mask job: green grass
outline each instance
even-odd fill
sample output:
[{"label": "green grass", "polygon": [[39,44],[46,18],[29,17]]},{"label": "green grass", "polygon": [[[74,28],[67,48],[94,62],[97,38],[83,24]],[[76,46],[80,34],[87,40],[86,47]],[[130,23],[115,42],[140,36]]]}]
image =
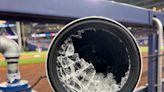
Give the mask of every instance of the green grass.
[{"label": "green grass", "polygon": [[[146,47],[139,47],[139,48],[142,54],[143,53],[147,53],[148,51],[148,47],[144,46]],[[164,50],[164,47],[161,49]]]},{"label": "green grass", "polygon": [[[45,57],[43,57],[33,58],[29,58],[21,59],[19,60],[19,64],[22,65],[33,64],[44,63],[46,59],[45,56],[46,56],[47,52],[45,51],[43,52],[25,52],[21,53],[22,57],[23,55],[27,56],[30,55],[28,56],[33,55],[31,56],[36,55],[40,55]],[[6,62],[4,61],[5,62],[0,62],[0,67],[6,66]]]},{"label": "green grass", "polygon": [[40,52],[22,52],[21,55],[46,55],[47,53],[47,51],[44,51]]},{"label": "green grass", "polygon": [[145,53],[148,52],[148,47],[144,46],[146,47],[139,47],[139,48],[141,52],[141,53]]},{"label": "green grass", "polygon": [[[40,55],[45,57],[33,58],[20,59],[19,64],[22,65],[33,64],[44,63],[46,60],[45,55],[46,57],[47,51],[43,51],[45,52],[23,52],[21,53],[22,57],[23,55],[27,56],[30,55],[28,56],[33,55],[31,56],[36,55]],[[148,52],[148,47],[141,47],[139,48],[141,52],[141,53],[145,53]],[[6,62],[0,62],[0,67],[3,66],[1,67],[6,66]]]}]

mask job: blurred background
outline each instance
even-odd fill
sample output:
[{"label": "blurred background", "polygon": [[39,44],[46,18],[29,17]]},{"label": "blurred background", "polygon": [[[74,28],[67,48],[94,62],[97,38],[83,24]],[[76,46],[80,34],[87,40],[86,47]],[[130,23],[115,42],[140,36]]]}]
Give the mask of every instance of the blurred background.
[{"label": "blurred background", "polygon": [[[48,48],[53,38],[58,32],[62,28],[68,23],[63,24],[56,22],[51,23],[47,22],[40,22],[22,21],[2,20],[0,20],[0,36],[6,36],[7,38],[15,40],[19,45],[21,49],[21,55],[19,65],[21,73],[23,79],[29,80],[30,84],[32,85],[40,76],[45,75],[46,75],[45,66],[45,62]],[[140,49],[143,56],[147,56],[148,48],[147,49],[148,41],[148,33],[153,32],[153,28],[139,26],[137,27],[130,27],[128,26],[129,31],[133,34],[137,41],[140,46]],[[154,10],[152,11],[164,12],[164,0],[116,0],[114,1],[135,5],[140,6],[146,8]],[[47,79],[43,79],[35,88],[33,88],[39,92],[48,92],[52,91],[49,84],[48,83]],[[5,81],[6,79],[6,64],[5,60],[1,54],[0,55],[0,81]],[[139,86],[148,84],[147,83],[147,59],[142,60],[144,61],[144,66],[142,78],[140,83]]]},{"label": "blurred background", "polygon": [[[21,56],[19,62],[22,79],[25,79],[29,81],[32,86],[40,76],[42,76],[46,75],[45,67],[46,63],[46,57],[48,48],[54,36],[58,33],[60,29],[64,27],[67,24],[49,23],[30,22],[24,21],[18,21],[4,20],[0,20],[0,36],[4,36],[8,38],[16,41],[21,49]],[[145,56],[147,55],[148,47],[147,49],[148,41],[148,35],[147,37],[148,32],[152,32],[152,29],[147,27],[143,28],[144,27],[127,27],[135,37],[136,38],[141,50],[142,54]],[[39,92],[50,92],[51,90],[50,86],[47,79],[43,79],[34,89],[38,91]],[[2,55],[1,53],[0,56],[0,73],[1,73],[0,77],[0,81],[5,81],[6,79],[6,64],[5,60]],[[147,70],[145,70],[143,79],[142,83],[139,84],[141,85],[145,85],[147,82],[147,75],[146,77]],[[147,69],[147,66],[145,66],[145,69]]]},{"label": "blurred background", "polygon": [[[40,23],[28,22],[8,21],[4,20],[0,20],[0,35],[2,36],[6,36],[7,38],[15,40],[19,45],[22,51],[39,51],[37,52],[45,51],[47,50],[49,46],[51,41],[53,38],[58,32],[61,28],[65,26],[65,24],[61,24],[47,23]],[[152,29],[148,28],[138,27],[128,27],[129,31],[134,35],[138,42],[140,46],[147,46],[148,43],[147,40],[148,39],[147,34],[149,31],[150,33]]]},{"label": "blurred background", "polygon": [[[164,0],[113,0],[115,1],[129,4],[138,6],[143,7],[149,9],[151,9],[155,11],[162,12],[164,11]],[[110,0],[108,1],[113,1],[111,0]]]}]

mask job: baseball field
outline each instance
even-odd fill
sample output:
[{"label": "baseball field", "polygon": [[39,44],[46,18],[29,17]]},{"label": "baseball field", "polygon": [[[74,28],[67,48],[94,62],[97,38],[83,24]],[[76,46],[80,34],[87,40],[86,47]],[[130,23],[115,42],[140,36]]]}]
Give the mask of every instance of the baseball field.
[{"label": "baseball field", "polygon": [[[21,53],[20,61],[19,62],[20,66],[19,66],[21,73],[22,80],[23,79],[28,80],[30,85],[34,84],[34,83],[40,76],[45,75],[46,75],[45,64],[47,52],[25,52]],[[51,89],[47,79],[44,79],[40,81],[39,84],[34,87],[34,89],[38,91],[39,92],[51,92]],[[5,60],[1,54],[0,55],[0,82],[5,81],[6,79],[6,64]],[[142,77],[138,86],[145,85],[146,85],[147,81],[147,59],[143,59],[143,68]],[[142,56],[147,56],[148,48],[146,47],[140,47],[140,50],[142,54]],[[163,59],[164,61],[164,58]],[[164,67],[164,64],[163,65]]]}]

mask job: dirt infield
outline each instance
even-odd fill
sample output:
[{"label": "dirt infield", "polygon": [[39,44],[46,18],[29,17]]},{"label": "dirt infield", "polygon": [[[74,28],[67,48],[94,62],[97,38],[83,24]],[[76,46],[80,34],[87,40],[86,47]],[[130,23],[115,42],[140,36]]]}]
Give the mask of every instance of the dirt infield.
[{"label": "dirt infield", "polygon": [[[45,65],[43,62],[42,64],[38,64],[22,65],[20,66],[21,76],[22,74],[22,79],[25,79],[30,81],[28,82],[32,85],[39,77],[39,76],[44,75],[46,75],[45,69]],[[43,79],[34,89],[38,91],[39,92],[51,92],[51,89],[49,84],[48,83],[47,79]],[[143,59],[143,72],[142,77],[140,81],[139,86],[144,85],[147,83],[147,59]],[[0,67],[0,81],[4,81],[6,78],[6,68],[2,67],[1,69]],[[143,56],[147,56],[146,52],[144,55],[143,53]],[[163,66],[164,68],[164,64],[163,62]],[[164,79],[164,75],[163,73],[163,77]]]},{"label": "dirt infield", "polygon": [[[21,75],[22,79],[28,80],[30,84],[30,85],[34,84],[34,82],[40,77],[38,76],[45,75],[46,75],[45,68],[45,64],[43,63],[41,64],[37,64],[23,65],[20,66]],[[47,79],[44,79],[39,82],[39,83],[34,89],[38,91],[39,92],[51,92],[51,89],[49,84],[48,83]],[[1,69],[0,67],[0,74],[1,72],[0,77],[0,81],[5,81],[6,79],[6,68],[2,67]]]}]

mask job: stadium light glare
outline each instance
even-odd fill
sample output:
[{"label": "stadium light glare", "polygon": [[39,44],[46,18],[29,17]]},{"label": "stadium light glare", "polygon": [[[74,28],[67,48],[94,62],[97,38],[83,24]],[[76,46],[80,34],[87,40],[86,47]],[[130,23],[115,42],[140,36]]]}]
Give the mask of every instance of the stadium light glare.
[{"label": "stadium light glare", "polygon": [[6,22],[7,21],[1,20],[0,19],[0,24],[5,24]]}]

